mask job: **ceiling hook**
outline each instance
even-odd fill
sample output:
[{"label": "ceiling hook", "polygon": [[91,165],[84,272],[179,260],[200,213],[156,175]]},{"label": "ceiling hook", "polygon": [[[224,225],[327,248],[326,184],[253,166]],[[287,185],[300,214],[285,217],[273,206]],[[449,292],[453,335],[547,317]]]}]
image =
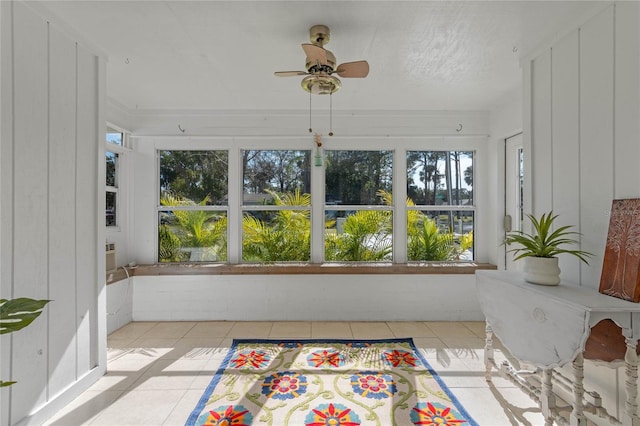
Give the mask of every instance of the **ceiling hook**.
[{"label": "ceiling hook", "polygon": [[463,127],[461,123],[460,123],[456,129],[457,132],[460,132],[461,131]]},{"label": "ceiling hook", "polygon": [[186,129],[183,129],[179,123],[178,125],[178,130],[179,128],[180,132],[185,133]]}]

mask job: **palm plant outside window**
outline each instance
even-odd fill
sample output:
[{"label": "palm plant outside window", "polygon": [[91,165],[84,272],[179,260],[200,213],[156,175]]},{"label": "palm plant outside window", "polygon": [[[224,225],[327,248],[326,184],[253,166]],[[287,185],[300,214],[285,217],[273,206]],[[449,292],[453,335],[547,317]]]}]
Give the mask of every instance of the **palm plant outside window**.
[{"label": "palm plant outside window", "polygon": [[228,151],[189,151],[165,150],[159,152],[160,187],[158,213],[158,262],[225,262],[227,258],[227,221],[228,207],[227,203],[228,181]]},{"label": "palm plant outside window", "polygon": [[[322,164],[312,170],[311,150],[285,149],[239,149],[233,156],[233,164],[229,164],[230,150],[158,150],[160,176],[158,208],[158,262],[228,262],[228,236],[234,235],[232,258],[245,263],[308,263],[313,258],[329,262],[399,262],[394,256],[394,242],[407,246],[400,262],[459,261],[474,261],[473,235],[475,219],[473,180],[474,153],[470,151],[406,151],[406,172],[393,172],[394,163],[404,166],[404,161],[398,161],[393,150],[325,150]],[[400,179],[399,185],[406,185],[407,198],[399,205],[393,203],[393,179]],[[233,204],[229,205],[229,176],[240,177],[231,187],[239,190]],[[312,179],[324,178],[324,193],[312,195]],[[321,210],[312,209],[312,200],[324,199]],[[233,230],[228,231],[229,215],[233,215]],[[312,216],[312,212],[324,212],[316,219]],[[315,219],[324,223],[312,226]],[[399,233],[394,226],[403,225]]]},{"label": "palm plant outside window", "polygon": [[475,209],[473,195],[473,152],[457,151],[407,151],[407,222],[408,226],[407,249],[409,261],[428,261],[473,260],[473,238]]}]

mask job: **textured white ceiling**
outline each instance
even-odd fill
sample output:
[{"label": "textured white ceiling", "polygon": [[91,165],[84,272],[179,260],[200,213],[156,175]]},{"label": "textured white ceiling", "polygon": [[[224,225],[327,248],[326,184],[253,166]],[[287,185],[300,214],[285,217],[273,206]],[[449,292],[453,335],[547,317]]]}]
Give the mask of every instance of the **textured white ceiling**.
[{"label": "textured white ceiling", "polygon": [[[342,79],[342,89],[333,96],[333,108],[340,110],[488,110],[520,86],[519,55],[530,50],[600,4],[588,1],[177,1],[43,1],[44,6],[108,55],[107,74],[107,95],[130,109],[292,110],[309,107],[309,95],[300,88],[301,77],[277,78],[272,73],[279,70],[304,70],[305,56],[299,44],[309,42],[308,29],[315,24],[329,25],[332,39],[326,47],[336,55],[338,63],[366,59],[372,69],[366,79]],[[329,102],[324,95],[322,100],[314,101],[318,109]]]}]

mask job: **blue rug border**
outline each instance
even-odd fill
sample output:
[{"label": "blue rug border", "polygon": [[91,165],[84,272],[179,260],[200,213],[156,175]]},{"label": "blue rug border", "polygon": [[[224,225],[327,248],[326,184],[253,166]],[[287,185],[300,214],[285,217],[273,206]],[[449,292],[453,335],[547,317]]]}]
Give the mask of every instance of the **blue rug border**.
[{"label": "blue rug border", "polygon": [[200,415],[210,397],[228,366],[239,344],[252,343],[271,343],[275,344],[280,343],[300,343],[304,344],[319,343],[338,343],[345,344],[358,342],[365,343],[408,343],[415,353],[434,379],[447,395],[460,414],[467,420],[467,424],[471,426],[479,426],[445,383],[437,372],[426,359],[416,346],[412,338],[363,339],[234,339],[223,361],[199,400],[196,406],[186,421],[185,426],[193,426]]}]

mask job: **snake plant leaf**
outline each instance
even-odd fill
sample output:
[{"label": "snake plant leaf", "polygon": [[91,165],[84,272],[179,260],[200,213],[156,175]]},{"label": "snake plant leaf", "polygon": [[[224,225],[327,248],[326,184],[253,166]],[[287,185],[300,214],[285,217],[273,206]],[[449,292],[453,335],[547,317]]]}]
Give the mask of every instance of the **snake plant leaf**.
[{"label": "snake plant leaf", "polygon": [[27,326],[37,318],[42,312],[42,310],[50,300],[36,300],[28,298],[18,298],[14,299],[0,299],[0,335],[17,331]]},{"label": "snake plant leaf", "polygon": [[0,379],[0,387],[5,387],[10,386],[18,382],[12,381],[1,381]]}]

